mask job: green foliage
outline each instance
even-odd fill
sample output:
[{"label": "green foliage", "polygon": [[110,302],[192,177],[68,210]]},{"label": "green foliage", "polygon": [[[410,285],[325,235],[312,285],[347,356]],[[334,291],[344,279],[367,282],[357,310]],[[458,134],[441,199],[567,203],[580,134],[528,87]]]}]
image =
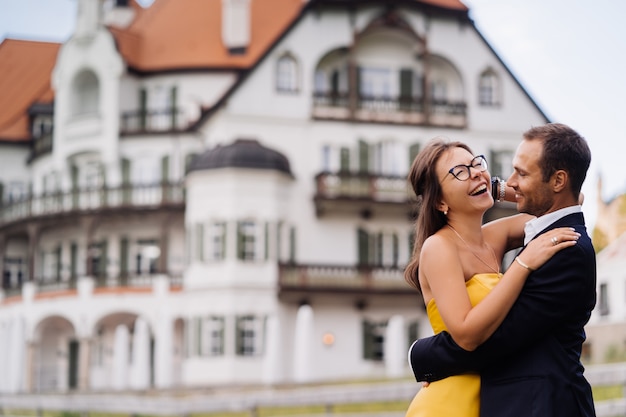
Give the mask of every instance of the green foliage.
[{"label": "green foliage", "polygon": [[600,252],[603,249],[608,245],[608,240],[605,234],[600,230],[597,227],[593,229],[592,236],[592,241],[596,253]]}]

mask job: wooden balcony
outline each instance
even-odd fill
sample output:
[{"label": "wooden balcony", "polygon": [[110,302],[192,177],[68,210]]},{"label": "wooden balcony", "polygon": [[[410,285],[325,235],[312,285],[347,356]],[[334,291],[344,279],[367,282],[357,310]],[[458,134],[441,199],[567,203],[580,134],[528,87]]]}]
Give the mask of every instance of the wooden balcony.
[{"label": "wooden balcony", "polygon": [[351,110],[350,94],[346,92],[316,92],[313,97],[313,117],[319,119],[401,124],[435,126],[442,127],[464,128],[467,123],[467,116],[466,103],[462,101],[442,100],[434,100],[427,102],[422,97],[360,96],[356,99],[355,108]]},{"label": "wooden balcony", "polygon": [[316,293],[363,295],[384,295],[417,297],[417,291],[406,282],[403,274],[404,269],[399,267],[383,266],[316,265],[296,264],[279,264],[279,295],[283,298],[291,296],[302,297]]},{"label": "wooden balcony", "polygon": [[318,217],[333,213],[342,213],[359,214],[365,217],[376,216],[405,216],[410,217],[413,209],[411,193],[405,176],[386,176],[382,175],[345,172],[333,173],[324,172],[316,175],[316,192],[314,200]]},{"label": "wooden balcony", "polygon": [[166,208],[184,209],[184,192],[183,185],[179,183],[163,183],[150,185],[125,185],[113,188],[103,187],[97,188],[79,189],[36,196],[32,196],[0,206],[0,229],[19,222],[65,215],[108,211],[127,210],[131,209],[138,210]]}]

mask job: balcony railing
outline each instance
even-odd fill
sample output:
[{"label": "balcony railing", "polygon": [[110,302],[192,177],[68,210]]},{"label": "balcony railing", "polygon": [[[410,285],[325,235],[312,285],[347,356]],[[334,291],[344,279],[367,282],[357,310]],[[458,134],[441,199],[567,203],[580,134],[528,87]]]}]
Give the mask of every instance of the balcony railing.
[{"label": "balcony railing", "polygon": [[0,226],[28,218],[46,216],[66,213],[116,208],[156,208],[167,205],[179,205],[184,203],[184,194],[183,185],[179,183],[165,183],[153,185],[125,185],[114,188],[101,187],[97,188],[81,189],[29,197],[0,206]]},{"label": "balcony railing", "polygon": [[462,101],[440,100],[432,100],[426,103],[423,97],[403,96],[382,96],[360,95],[357,99],[356,108],[351,112],[349,92],[315,92],[313,98],[313,113],[314,117],[325,119],[350,120],[357,120],[371,122],[403,123],[407,124],[463,127],[466,123],[466,103]]},{"label": "balcony railing", "polygon": [[279,264],[279,287],[281,292],[291,291],[314,292],[343,292],[366,293],[415,294],[416,290],[405,281],[402,268],[396,267],[374,266],[349,266],[327,265],[300,265]]},{"label": "balcony railing", "polygon": [[317,189],[316,198],[331,199],[365,199],[373,201],[401,203],[408,203],[409,193],[406,177],[344,172],[334,173],[323,172],[316,176]]},{"label": "balcony railing", "polygon": [[188,126],[188,122],[184,120],[183,115],[180,109],[172,108],[157,110],[141,110],[126,112],[122,113],[120,127],[121,134],[146,133],[163,132],[184,131]]},{"label": "balcony railing", "polygon": [[[144,287],[151,287],[155,278],[164,274],[126,274],[124,275],[112,276],[108,277],[102,276],[95,276],[94,281],[96,288],[131,287],[139,288]],[[40,277],[33,280],[37,288],[37,292],[50,292],[76,289],[77,285],[77,278],[61,279]],[[23,282],[22,281],[9,284],[5,283],[2,289],[7,297],[21,295]],[[170,283],[170,288],[178,288],[182,287],[183,276],[182,271],[177,273],[166,274]]]}]

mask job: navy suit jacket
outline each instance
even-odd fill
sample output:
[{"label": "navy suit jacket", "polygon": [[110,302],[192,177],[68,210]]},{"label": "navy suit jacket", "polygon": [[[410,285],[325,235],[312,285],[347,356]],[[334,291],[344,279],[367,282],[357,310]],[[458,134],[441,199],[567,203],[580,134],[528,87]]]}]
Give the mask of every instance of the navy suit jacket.
[{"label": "navy suit jacket", "polygon": [[453,375],[476,372],[481,374],[481,417],[558,417],[595,416],[591,388],[583,374],[584,369],[580,361],[581,349],[586,336],[584,330],[596,301],[596,262],[594,250],[586,229],[582,212],[564,216],[539,234],[554,228],[567,226],[575,228],[581,235],[576,245],[562,250],[529,276],[517,300],[501,325],[491,337],[474,351],[466,351],[459,347],[446,332],[415,341],[409,353],[412,368],[417,381],[434,381]]}]

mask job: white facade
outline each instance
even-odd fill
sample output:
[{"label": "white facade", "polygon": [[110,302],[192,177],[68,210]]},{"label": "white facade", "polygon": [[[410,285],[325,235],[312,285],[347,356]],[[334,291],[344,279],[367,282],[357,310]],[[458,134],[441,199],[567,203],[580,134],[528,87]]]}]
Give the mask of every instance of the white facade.
[{"label": "white facade", "polygon": [[[76,34],[62,46],[53,75],[55,93],[53,146],[33,155],[30,150],[0,144],[0,180],[4,185],[0,232],[4,292],[0,297],[0,391],[9,393],[81,390],[112,391],[233,384],[275,384],[409,375],[404,355],[412,339],[431,332],[419,294],[404,282],[402,272],[409,258],[412,224],[406,175],[416,147],[439,135],[468,143],[476,154],[486,154],[496,174],[508,176],[510,159],[524,129],[548,121],[466,17],[423,10],[406,2],[388,11],[384,0],[350,10],[313,1],[250,70],[139,72],[129,70],[110,33],[87,13],[80,15]],[[243,142],[260,147],[259,154],[286,158],[287,166],[236,165]],[[250,19],[242,9],[257,0],[225,1],[232,18]],[[221,150],[233,151],[226,164],[200,162]],[[247,42],[251,34],[223,34],[235,49]],[[9,187],[32,191],[10,199]],[[85,8],[96,0],[82,0]]]}]

